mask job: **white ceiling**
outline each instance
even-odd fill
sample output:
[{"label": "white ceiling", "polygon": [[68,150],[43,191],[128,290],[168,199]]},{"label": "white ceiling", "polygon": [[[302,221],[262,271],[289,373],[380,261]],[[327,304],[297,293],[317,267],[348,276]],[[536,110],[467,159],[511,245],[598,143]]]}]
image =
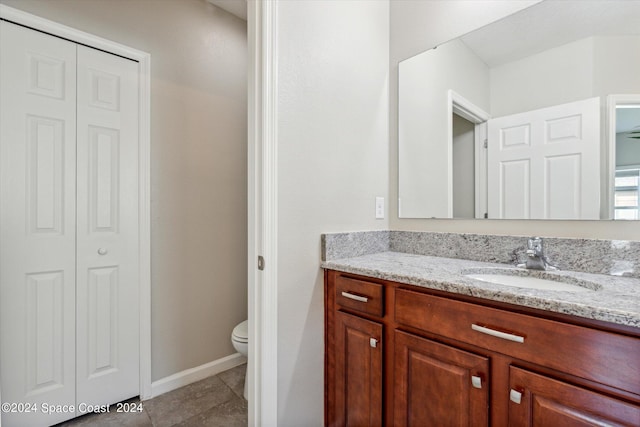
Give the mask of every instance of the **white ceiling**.
[{"label": "white ceiling", "polygon": [[247,5],[246,0],[207,0],[208,2],[213,4],[230,13],[246,21],[247,19]]},{"label": "white ceiling", "polygon": [[491,67],[525,57],[558,46],[587,37],[597,35],[640,35],[640,1],[636,0],[546,0],[461,37],[462,41],[480,57],[487,65]]}]

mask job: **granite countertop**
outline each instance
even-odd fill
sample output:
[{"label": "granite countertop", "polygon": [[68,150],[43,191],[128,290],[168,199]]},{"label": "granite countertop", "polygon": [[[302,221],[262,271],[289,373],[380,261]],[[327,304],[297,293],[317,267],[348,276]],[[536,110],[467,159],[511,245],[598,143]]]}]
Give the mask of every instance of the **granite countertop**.
[{"label": "granite countertop", "polygon": [[[566,314],[640,328],[640,279],[634,278],[558,270],[541,272],[520,269],[512,265],[428,256],[388,251],[349,258],[329,260],[322,263],[323,268],[388,280],[428,288]],[[529,274],[543,278],[556,277],[563,282],[580,284],[598,290],[582,292],[557,291],[520,288],[481,281],[467,277],[463,274],[485,272],[483,271],[518,275]]]}]

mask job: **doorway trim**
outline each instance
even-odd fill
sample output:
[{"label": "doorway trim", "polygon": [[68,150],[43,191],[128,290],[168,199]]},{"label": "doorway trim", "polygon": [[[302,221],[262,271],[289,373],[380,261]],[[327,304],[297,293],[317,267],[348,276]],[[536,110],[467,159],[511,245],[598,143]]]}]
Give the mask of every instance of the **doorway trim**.
[{"label": "doorway trim", "polygon": [[277,102],[278,98],[277,73],[277,17],[278,0],[248,2],[249,85],[248,90],[248,293],[249,346],[248,351],[248,426],[277,426],[278,396],[278,286],[278,263],[277,259],[278,239],[278,171]]},{"label": "doorway trim", "polygon": [[133,60],[139,62],[139,166],[139,236],[140,248],[139,255],[140,287],[139,292],[140,338],[140,398],[144,400],[152,397],[151,380],[151,286],[150,263],[150,105],[150,54],[129,47],[25,12],[5,5],[0,4],[0,19],[4,20],[74,42]]},{"label": "doorway trim", "polygon": [[453,166],[452,162],[453,156],[453,119],[452,115],[455,114],[474,124],[474,159],[475,171],[474,175],[475,189],[475,218],[485,218],[487,212],[487,148],[485,142],[487,139],[487,121],[491,118],[490,114],[474,104],[453,90],[449,90],[448,95],[447,132],[448,158],[450,162],[448,182],[449,206],[449,218],[453,218]]},{"label": "doorway trim", "polygon": [[607,96],[606,101],[607,108],[606,119],[606,143],[603,148],[606,152],[601,154],[606,160],[605,168],[606,174],[606,189],[601,190],[604,197],[603,203],[605,208],[601,209],[601,218],[611,220],[615,218],[614,207],[615,180],[616,166],[616,107],[620,105],[640,105],[640,94],[613,94]]}]

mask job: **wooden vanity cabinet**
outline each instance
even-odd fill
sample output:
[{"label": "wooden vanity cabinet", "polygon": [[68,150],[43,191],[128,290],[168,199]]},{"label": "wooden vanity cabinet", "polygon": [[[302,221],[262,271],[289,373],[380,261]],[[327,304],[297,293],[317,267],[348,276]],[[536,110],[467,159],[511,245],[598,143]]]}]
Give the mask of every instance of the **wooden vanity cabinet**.
[{"label": "wooden vanity cabinet", "polygon": [[325,316],[325,420],[328,425],[337,426],[383,426],[383,330],[382,317],[384,313],[384,285],[345,276],[336,276],[332,282],[332,293],[325,292],[326,307],[334,307],[330,316]]},{"label": "wooden vanity cabinet", "polygon": [[640,332],[633,328],[587,321],[570,316],[556,315],[535,310],[334,271],[326,270],[325,278],[325,424],[329,426],[577,426],[640,426]]},{"label": "wooden vanity cabinet", "polygon": [[337,420],[342,420],[341,425],[366,426],[382,426],[382,391],[383,387],[382,378],[382,353],[379,343],[382,332],[382,325],[347,313],[336,312],[335,369],[335,415]]},{"label": "wooden vanity cabinet", "polygon": [[509,366],[510,396],[508,422],[509,426],[640,426],[640,412],[638,406],[583,388],[513,366]]}]

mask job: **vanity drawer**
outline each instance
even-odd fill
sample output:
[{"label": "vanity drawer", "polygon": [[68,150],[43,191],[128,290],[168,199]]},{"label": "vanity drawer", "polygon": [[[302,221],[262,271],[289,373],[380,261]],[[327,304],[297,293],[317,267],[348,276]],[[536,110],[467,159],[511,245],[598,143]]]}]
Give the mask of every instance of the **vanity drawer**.
[{"label": "vanity drawer", "polygon": [[395,295],[395,320],[400,324],[456,340],[564,372],[579,377],[613,386],[640,395],[640,339],[549,320],[421,293],[405,289],[397,289]]},{"label": "vanity drawer", "polygon": [[376,316],[384,316],[384,289],[383,285],[376,283],[352,278],[339,275],[336,280],[336,305]]}]

